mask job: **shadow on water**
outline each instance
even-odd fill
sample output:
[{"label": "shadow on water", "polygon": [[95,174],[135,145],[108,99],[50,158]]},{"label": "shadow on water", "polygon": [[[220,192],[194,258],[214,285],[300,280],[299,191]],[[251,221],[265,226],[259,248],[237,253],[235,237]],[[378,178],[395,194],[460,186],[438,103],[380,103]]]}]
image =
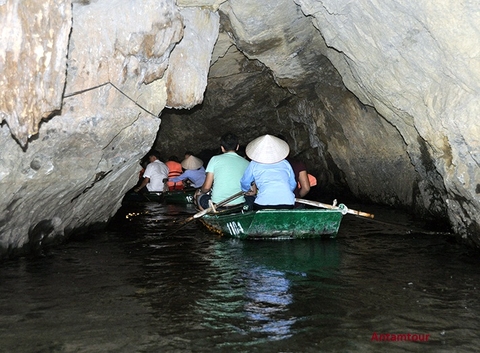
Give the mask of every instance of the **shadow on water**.
[{"label": "shadow on water", "polygon": [[[5,264],[0,273],[0,352],[387,352],[475,352],[480,349],[478,289],[480,285],[479,259],[443,237],[427,232],[406,232],[421,226],[403,215],[383,214],[383,219],[395,219],[401,226],[387,226],[348,216],[344,217],[338,238],[333,240],[243,241],[220,238],[205,231],[199,224],[192,222],[175,231],[182,222],[196,212],[193,208],[143,203],[123,206],[107,230],[66,244],[40,259],[23,259]],[[400,341],[371,341],[373,334],[430,334],[428,342]]]}]

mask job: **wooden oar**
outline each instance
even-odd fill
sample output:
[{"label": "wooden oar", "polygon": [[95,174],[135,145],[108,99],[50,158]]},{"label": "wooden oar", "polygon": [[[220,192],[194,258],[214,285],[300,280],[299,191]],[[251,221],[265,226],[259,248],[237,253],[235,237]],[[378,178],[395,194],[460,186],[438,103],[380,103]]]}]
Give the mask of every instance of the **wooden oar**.
[{"label": "wooden oar", "polygon": [[141,194],[147,201],[151,202],[151,199],[147,197],[149,196],[146,196],[146,193],[141,193]]},{"label": "wooden oar", "polygon": [[[337,206],[321,203],[320,202],[303,199],[296,198],[295,201],[299,203],[306,204],[312,206],[330,209],[338,209],[339,207]],[[348,213],[363,217],[374,218],[374,214],[366,213],[367,212],[357,211],[352,209],[346,208]]]},{"label": "wooden oar", "polygon": [[194,219],[202,217],[213,210],[215,210],[215,208],[223,206],[236,199],[243,195],[244,193],[245,192],[241,191],[220,202],[212,206],[197,213],[193,216]]},{"label": "wooden oar", "polygon": [[170,235],[176,232],[187,224],[195,219],[200,218],[209,213],[217,207],[219,207],[223,206],[236,199],[245,194],[241,191],[216,204],[214,207],[212,206],[199,212],[194,215],[190,217],[189,217],[182,222],[180,224],[176,230],[175,230],[168,234]]}]

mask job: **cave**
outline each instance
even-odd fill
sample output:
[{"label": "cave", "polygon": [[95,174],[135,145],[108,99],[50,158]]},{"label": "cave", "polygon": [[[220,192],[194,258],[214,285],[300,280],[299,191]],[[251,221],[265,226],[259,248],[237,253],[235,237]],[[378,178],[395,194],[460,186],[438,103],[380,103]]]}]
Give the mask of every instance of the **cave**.
[{"label": "cave", "polygon": [[0,64],[0,110],[3,147],[0,153],[0,177],[2,216],[0,223],[1,257],[15,256],[41,244],[62,241],[72,234],[107,224],[121,205],[122,196],[136,183],[140,160],[153,146],[166,158],[191,149],[206,159],[218,149],[218,137],[227,130],[238,134],[243,145],[265,133],[282,134],[289,139],[292,154],[303,160],[319,182],[313,197],[323,199],[339,193],[362,201],[410,211],[419,217],[445,222],[459,241],[476,248],[480,243],[480,168],[479,114],[478,16],[472,3],[424,4],[409,0],[374,3],[367,1],[235,1],[145,1],[135,6],[127,0],[94,2],[49,0],[18,4],[11,2],[0,5],[2,33]]}]

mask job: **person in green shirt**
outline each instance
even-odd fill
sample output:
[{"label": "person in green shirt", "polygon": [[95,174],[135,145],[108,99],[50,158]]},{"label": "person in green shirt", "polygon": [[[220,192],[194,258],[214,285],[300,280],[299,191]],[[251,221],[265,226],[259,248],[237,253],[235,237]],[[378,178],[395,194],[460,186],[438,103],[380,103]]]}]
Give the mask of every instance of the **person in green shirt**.
[{"label": "person in green shirt", "polygon": [[[232,133],[226,133],[221,138],[220,143],[222,154],[212,157],[209,162],[206,169],[206,179],[202,186],[196,193],[197,206],[201,209],[205,209],[209,207],[210,198],[214,204],[222,201],[242,191],[240,184],[240,180],[249,164],[247,160],[236,153],[239,147],[239,141],[237,136]],[[225,205],[227,207],[241,204],[245,202],[245,198],[242,196],[231,201]]]}]

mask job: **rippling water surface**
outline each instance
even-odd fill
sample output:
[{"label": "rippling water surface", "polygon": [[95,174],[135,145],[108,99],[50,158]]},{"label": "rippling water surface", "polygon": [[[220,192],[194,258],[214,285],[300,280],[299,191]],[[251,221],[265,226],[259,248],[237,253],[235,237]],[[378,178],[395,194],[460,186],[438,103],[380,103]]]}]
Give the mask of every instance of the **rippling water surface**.
[{"label": "rippling water surface", "polygon": [[[140,204],[122,208],[109,229],[82,240],[71,241],[35,259],[21,258],[0,265],[0,352],[476,352],[480,351],[479,317],[480,313],[479,291],[480,279],[478,254],[470,253],[447,238],[424,228],[424,232],[406,231],[419,228],[407,216],[391,211],[365,209],[376,214],[376,222],[349,215],[345,216],[337,240],[239,241],[219,238],[209,233],[195,222],[182,222],[194,213],[194,209],[156,204]],[[391,341],[399,333],[429,340],[421,342],[409,340]],[[390,334],[390,341],[376,341],[385,334]],[[403,226],[390,226],[390,219]]]}]

